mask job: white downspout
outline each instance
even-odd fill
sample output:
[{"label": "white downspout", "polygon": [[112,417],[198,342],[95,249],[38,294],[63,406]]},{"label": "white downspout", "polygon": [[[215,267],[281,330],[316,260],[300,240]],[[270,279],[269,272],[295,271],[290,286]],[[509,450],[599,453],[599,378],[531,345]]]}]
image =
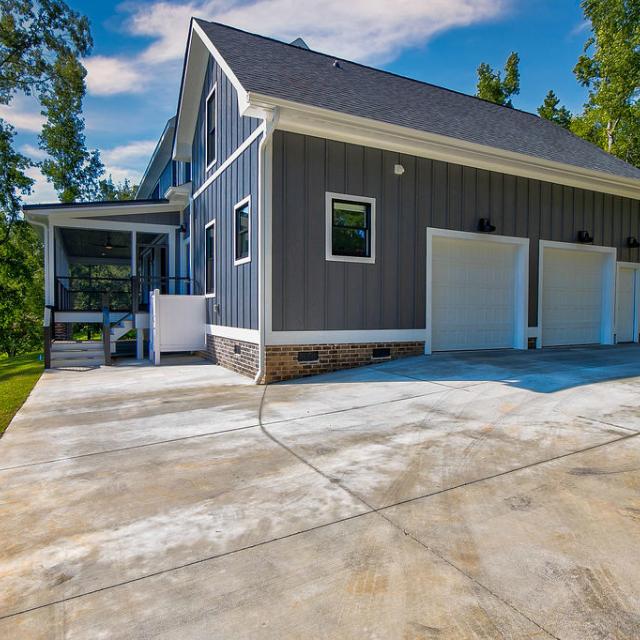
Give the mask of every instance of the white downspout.
[{"label": "white downspout", "polygon": [[279,113],[276,107],[264,121],[264,133],[259,144],[258,163],[259,184],[258,215],[259,274],[258,283],[259,366],[254,382],[258,385],[262,380],[265,370],[266,336],[266,280],[267,276],[265,267],[266,263],[266,249],[265,214],[268,209],[267,198],[271,197],[271,185],[267,183],[265,172],[265,156],[274,131],[277,125]]}]

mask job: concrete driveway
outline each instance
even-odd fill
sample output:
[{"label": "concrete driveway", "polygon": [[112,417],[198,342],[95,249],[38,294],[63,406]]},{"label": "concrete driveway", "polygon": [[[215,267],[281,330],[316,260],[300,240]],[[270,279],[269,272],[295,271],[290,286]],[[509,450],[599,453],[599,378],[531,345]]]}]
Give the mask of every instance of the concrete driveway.
[{"label": "concrete driveway", "polygon": [[263,388],[211,364],[115,367],[81,372],[47,371],[0,443],[0,634],[1,638],[347,639],[573,638],[577,640],[640,638],[640,348],[631,347],[482,353],[415,358]]}]

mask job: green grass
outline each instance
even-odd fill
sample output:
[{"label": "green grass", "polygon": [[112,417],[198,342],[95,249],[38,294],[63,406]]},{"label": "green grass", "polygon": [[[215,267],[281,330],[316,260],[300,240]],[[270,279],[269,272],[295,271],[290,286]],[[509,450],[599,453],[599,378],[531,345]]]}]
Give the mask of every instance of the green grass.
[{"label": "green grass", "polygon": [[43,372],[43,362],[38,360],[39,353],[33,353],[10,358],[0,355],[0,437],[15,414],[23,404],[33,387]]}]

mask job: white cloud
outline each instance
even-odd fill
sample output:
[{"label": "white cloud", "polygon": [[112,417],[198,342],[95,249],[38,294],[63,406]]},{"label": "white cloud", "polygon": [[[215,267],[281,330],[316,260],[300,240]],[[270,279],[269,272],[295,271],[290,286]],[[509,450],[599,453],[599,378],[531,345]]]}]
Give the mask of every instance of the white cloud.
[{"label": "white cloud", "polygon": [[36,161],[45,159],[47,156],[46,152],[34,145],[30,144],[25,144],[20,147],[20,152],[22,153],[31,159]]},{"label": "white cloud", "polygon": [[136,93],[142,91],[144,87],[143,76],[137,67],[134,59],[127,59],[115,57],[99,56],[94,56],[82,60],[87,72],[86,82],[88,91],[93,94],[103,96],[125,93]]},{"label": "white cloud", "polygon": [[33,186],[31,195],[24,198],[24,202],[28,204],[50,203],[54,203],[58,201],[57,194],[52,184],[48,182],[37,167],[30,167],[25,173],[35,181]]},{"label": "white cloud", "polygon": [[102,159],[106,165],[121,165],[126,167],[137,166],[141,163],[147,163],[156,147],[156,140],[142,140],[136,141],[109,149],[101,150],[101,155]]},{"label": "white cloud", "polygon": [[39,111],[34,111],[32,102],[18,96],[10,105],[0,105],[0,118],[4,119],[15,127],[17,130],[25,132],[35,132],[39,133],[45,120]]},{"label": "white cloud", "polygon": [[341,57],[363,62],[379,63],[391,60],[407,48],[423,45],[438,33],[454,27],[461,27],[500,17],[513,0],[368,0],[226,0],[192,0],[182,3],[162,1],[150,3],[128,2],[120,5],[120,10],[128,14],[124,27],[131,35],[153,39],[152,43],[137,56],[128,59],[101,56],[87,59],[89,91],[99,95],[140,91],[154,76],[153,70],[166,63],[182,59],[185,51],[189,20],[192,16],[217,21],[289,42],[300,36],[314,49]]},{"label": "white cloud", "polygon": [[142,174],[139,170],[117,166],[113,166],[105,165],[105,178],[111,176],[114,183],[120,183],[127,179],[133,184],[138,184],[142,178]]}]

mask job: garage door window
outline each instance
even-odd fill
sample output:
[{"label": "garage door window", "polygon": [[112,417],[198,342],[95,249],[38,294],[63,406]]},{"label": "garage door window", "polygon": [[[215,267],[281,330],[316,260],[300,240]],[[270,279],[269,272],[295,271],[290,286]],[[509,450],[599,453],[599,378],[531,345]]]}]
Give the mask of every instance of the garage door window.
[{"label": "garage door window", "polygon": [[375,200],[370,198],[347,196],[339,194],[328,194],[327,203],[327,260],[366,262],[374,262]]}]

